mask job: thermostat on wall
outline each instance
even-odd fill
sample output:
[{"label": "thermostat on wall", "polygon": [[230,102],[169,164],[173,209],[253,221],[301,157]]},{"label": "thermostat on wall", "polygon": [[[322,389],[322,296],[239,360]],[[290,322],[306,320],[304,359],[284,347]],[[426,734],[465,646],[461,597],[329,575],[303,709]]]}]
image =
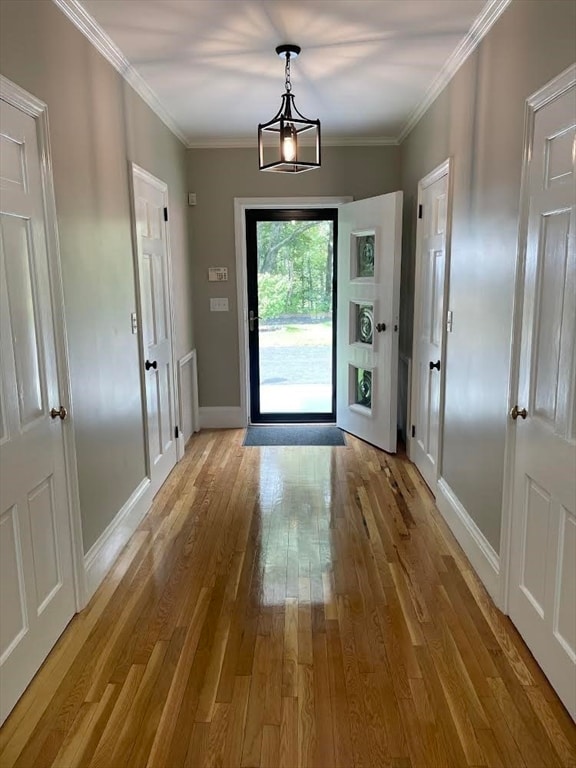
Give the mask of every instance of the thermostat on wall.
[{"label": "thermostat on wall", "polygon": [[208,269],[208,280],[212,282],[220,282],[228,280],[228,269],[225,267],[213,267]]}]

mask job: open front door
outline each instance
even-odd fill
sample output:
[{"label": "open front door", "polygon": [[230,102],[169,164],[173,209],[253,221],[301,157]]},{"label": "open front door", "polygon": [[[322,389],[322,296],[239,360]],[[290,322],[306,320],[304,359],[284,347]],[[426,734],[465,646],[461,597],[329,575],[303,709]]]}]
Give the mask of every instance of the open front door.
[{"label": "open front door", "polygon": [[339,427],[384,450],[395,453],[397,443],[397,403],[398,339],[402,206],[402,191],[341,205],[339,212],[337,328],[337,423]]}]

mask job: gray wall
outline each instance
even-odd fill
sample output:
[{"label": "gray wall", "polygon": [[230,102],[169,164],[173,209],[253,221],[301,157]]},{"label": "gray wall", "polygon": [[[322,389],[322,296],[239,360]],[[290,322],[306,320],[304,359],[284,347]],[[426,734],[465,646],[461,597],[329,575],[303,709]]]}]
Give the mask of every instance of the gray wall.
[{"label": "gray wall", "polygon": [[[198,353],[200,406],[240,406],[239,359],[235,259],[234,197],[350,196],[360,199],[397,190],[400,184],[399,161],[399,148],[394,146],[380,147],[324,147],[321,169],[293,176],[258,171],[257,149],[196,149],[188,151],[188,168],[189,190],[197,193],[197,204],[189,213],[191,251],[193,260],[195,340]],[[229,283],[207,283],[208,266],[227,266],[229,273]],[[209,299],[218,296],[229,298],[230,313],[209,313]]]},{"label": "gray wall", "polygon": [[176,348],[179,356],[193,347],[185,194],[186,149],[51,1],[3,1],[0,5],[0,72],[48,104],[70,357],[84,547],[87,551],[145,476],[143,422],[137,337],[131,334],[130,313],[135,310],[135,297],[128,162],[134,161],[169,184],[176,320]]},{"label": "gray wall", "polygon": [[515,0],[480,44],[401,146],[402,182],[405,198],[402,348],[409,351],[411,336],[417,182],[448,157],[453,159],[454,197],[449,307],[454,313],[453,333],[449,334],[446,355],[446,406],[443,465],[443,476],[494,548],[499,551],[507,400],[522,154],[524,109],[525,99],[576,60],[574,31],[576,27],[576,3],[560,0],[532,1]]}]

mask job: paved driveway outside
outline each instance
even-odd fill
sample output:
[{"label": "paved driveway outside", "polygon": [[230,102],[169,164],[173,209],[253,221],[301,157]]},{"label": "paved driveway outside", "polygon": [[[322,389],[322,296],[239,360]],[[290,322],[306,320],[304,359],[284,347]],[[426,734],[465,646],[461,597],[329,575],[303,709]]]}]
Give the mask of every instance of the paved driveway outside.
[{"label": "paved driveway outside", "polygon": [[297,346],[293,347],[260,347],[260,385],[271,384],[332,384],[332,350],[331,346]]}]

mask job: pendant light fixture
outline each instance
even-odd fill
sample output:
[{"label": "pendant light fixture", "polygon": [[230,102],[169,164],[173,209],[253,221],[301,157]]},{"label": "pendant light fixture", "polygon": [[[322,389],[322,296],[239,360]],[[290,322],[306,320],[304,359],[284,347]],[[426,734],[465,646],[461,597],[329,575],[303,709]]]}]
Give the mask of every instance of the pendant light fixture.
[{"label": "pendant light fixture", "polygon": [[[307,119],[296,109],[290,78],[290,61],[298,56],[301,51],[301,47],[291,44],[284,44],[275,49],[278,56],[285,59],[285,88],[280,109],[276,115],[268,122],[258,126],[259,170],[289,173],[298,173],[320,167],[320,121]],[[306,133],[306,140],[302,142],[302,136]]]}]

